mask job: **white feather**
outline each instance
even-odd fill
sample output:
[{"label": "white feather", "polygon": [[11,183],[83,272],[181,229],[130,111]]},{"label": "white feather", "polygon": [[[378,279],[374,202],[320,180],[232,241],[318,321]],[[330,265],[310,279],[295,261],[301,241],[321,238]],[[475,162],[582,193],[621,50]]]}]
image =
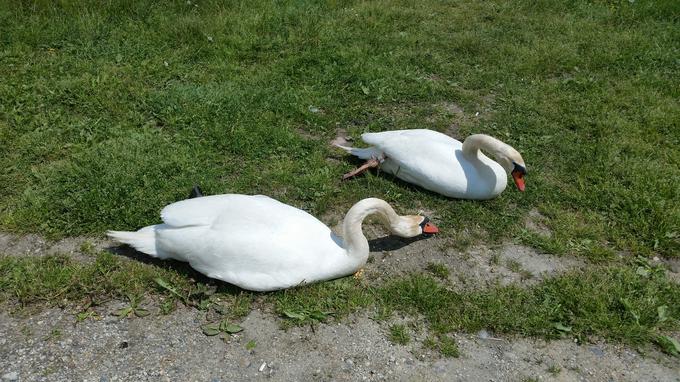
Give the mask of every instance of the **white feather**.
[{"label": "white feather", "polygon": [[107,231],[107,236],[121,243],[129,245],[139,251],[147,254],[153,257],[159,257],[156,247],[155,233],[157,225],[145,227],[135,232],[123,231]]}]

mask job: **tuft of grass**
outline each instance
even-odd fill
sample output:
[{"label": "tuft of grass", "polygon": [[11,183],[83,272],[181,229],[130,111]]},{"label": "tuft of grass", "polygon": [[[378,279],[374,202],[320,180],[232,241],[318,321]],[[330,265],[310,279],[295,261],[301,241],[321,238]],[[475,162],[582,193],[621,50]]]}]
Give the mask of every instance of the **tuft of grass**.
[{"label": "tuft of grass", "polygon": [[548,368],[548,372],[554,376],[557,376],[562,370],[562,369],[559,365],[555,364],[553,364]]},{"label": "tuft of grass", "polygon": [[406,326],[401,324],[395,324],[390,326],[389,331],[389,338],[393,343],[401,345],[407,345],[411,339],[408,333]]},{"label": "tuft of grass", "polygon": [[515,260],[509,259],[506,262],[506,267],[507,265],[508,269],[516,273],[520,273],[522,270],[521,264]]},{"label": "tuft of grass", "polygon": [[441,279],[446,279],[449,277],[450,273],[449,269],[443,264],[435,263],[431,262],[427,265],[426,269],[435,276]]},{"label": "tuft of grass", "polygon": [[252,340],[250,340],[246,343],[245,347],[247,351],[252,352],[257,346],[257,345],[256,341]]},{"label": "tuft of grass", "polygon": [[47,341],[57,341],[61,338],[63,334],[60,328],[53,328],[44,340]]},{"label": "tuft of grass", "polygon": [[447,357],[451,357],[458,358],[460,355],[460,351],[457,344],[454,339],[449,337],[445,335],[440,335],[435,338],[429,337],[425,339],[423,345],[431,349],[439,351],[443,356]]}]

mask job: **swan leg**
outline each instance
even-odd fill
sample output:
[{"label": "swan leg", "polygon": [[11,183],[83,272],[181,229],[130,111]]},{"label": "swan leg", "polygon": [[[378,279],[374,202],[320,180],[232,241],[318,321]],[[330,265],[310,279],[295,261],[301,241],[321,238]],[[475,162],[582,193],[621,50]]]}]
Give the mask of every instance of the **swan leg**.
[{"label": "swan leg", "polygon": [[360,174],[364,172],[370,168],[375,168],[379,167],[379,166],[382,161],[376,158],[372,158],[368,160],[363,164],[363,165],[357,168],[350,172],[343,175],[342,180],[346,180],[350,178]]},{"label": "swan leg", "polygon": [[364,269],[362,268],[361,268],[353,275],[354,279],[361,279],[364,273]]}]

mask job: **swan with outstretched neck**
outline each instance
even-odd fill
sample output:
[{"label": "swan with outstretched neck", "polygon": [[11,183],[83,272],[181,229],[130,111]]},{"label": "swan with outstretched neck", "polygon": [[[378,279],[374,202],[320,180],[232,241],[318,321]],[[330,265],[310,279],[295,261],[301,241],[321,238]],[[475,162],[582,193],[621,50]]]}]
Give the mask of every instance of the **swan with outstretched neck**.
[{"label": "swan with outstretched neck", "polygon": [[[363,133],[362,140],[372,146],[367,148],[354,148],[337,144],[335,145],[368,162],[346,175],[342,179],[348,179],[372,167],[378,167],[383,171],[410,183],[449,197],[465,199],[490,199],[496,197],[507,187],[507,175],[511,175],[519,191],[525,191],[524,177],[526,173],[526,166],[522,157],[517,150],[495,138],[482,134],[470,135],[463,143],[442,133],[424,129]],[[494,157],[495,161],[486,156],[483,151]]]},{"label": "swan with outstretched neck", "polygon": [[399,216],[386,201],[374,198],[363,199],[350,208],[343,222],[343,237],[338,237],[325,224],[306,212],[263,195],[225,194],[192,198],[168,205],[160,212],[163,223],[146,227],[135,232],[108,231],[107,235],[117,241],[129,245],[139,251],[154,257],[188,262],[195,270],[209,277],[225,281],[245,289],[256,291],[271,291],[319,281],[333,279],[352,274],[360,270],[369,258],[369,244],[362,231],[362,222],[368,215],[377,214],[393,234],[403,237],[411,237],[439,232],[427,217],[416,215]]}]

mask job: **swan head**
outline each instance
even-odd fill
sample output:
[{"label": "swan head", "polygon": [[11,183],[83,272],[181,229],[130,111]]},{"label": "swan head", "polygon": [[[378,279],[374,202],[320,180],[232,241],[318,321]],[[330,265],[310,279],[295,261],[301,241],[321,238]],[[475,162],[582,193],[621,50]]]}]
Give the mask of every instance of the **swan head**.
[{"label": "swan head", "polygon": [[497,162],[505,169],[506,173],[511,175],[516,186],[519,191],[525,191],[525,187],[524,176],[526,175],[527,171],[525,163],[521,155],[514,148],[507,146],[501,152],[496,155]]},{"label": "swan head", "polygon": [[391,232],[396,235],[407,238],[418,236],[423,234],[430,235],[438,233],[438,228],[426,216],[414,215],[408,215],[404,216],[401,216],[395,221],[390,224]]}]

